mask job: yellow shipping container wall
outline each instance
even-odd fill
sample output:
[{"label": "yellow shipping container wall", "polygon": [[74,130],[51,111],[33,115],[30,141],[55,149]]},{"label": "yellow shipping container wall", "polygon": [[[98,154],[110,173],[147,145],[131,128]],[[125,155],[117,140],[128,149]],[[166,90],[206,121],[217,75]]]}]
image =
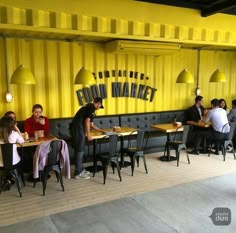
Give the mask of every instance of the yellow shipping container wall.
[{"label": "yellow shipping container wall", "polygon": [[[81,43],[47,40],[6,38],[7,54],[7,61],[5,60],[3,39],[0,39],[0,78],[1,82],[0,89],[1,96],[0,115],[9,110],[15,111],[19,120],[22,120],[31,115],[32,104],[39,103],[43,105],[45,114],[50,118],[72,117],[80,106],[77,98],[76,91],[84,88],[73,83],[77,72],[83,67],[96,74],[96,85],[105,84],[107,91],[107,97],[104,101],[105,110],[99,110],[98,115],[175,110],[180,109],[184,109],[193,103],[195,96],[194,91],[197,84],[197,50],[187,49],[183,49],[170,55],[156,56],[152,56],[136,54],[115,54],[105,52],[103,43]],[[214,51],[200,51],[199,78],[199,86],[204,97],[206,107],[212,98],[225,98],[229,107],[231,104],[231,100],[235,98],[236,56],[236,52]],[[150,94],[146,100],[130,97],[112,97],[112,83],[121,81],[121,87],[127,81],[130,95],[131,83],[147,86],[156,89],[153,101],[150,103]],[[12,103],[6,103],[5,98],[5,93],[7,89],[7,78],[9,81],[13,71],[21,64],[30,69],[34,75],[36,80],[36,85],[20,85],[10,84],[9,86],[14,98]],[[186,67],[194,76],[195,84],[176,84],[176,79],[178,75]],[[209,83],[210,75],[218,68],[225,73],[227,79],[227,83]],[[138,72],[136,77],[129,77],[129,71]],[[8,77],[6,77],[5,63],[7,63],[8,73]],[[109,71],[110,77],[105,77],[105,71]],[[113,77],[114,70],[116,75]],[[126,75],[123,71],[127,71]],[[121,71],[122,75],[118,72]]]}]

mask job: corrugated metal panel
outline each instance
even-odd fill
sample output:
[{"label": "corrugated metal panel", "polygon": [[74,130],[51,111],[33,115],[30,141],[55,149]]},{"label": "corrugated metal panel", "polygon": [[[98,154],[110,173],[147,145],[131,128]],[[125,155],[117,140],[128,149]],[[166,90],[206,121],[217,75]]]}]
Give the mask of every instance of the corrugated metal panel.
[{"label": "corrugated metal panel", "polygon": [[[35,2],[33,7],[27,4],[22,4],[21,1],[8,1],[7,6],[0,3],[0,29],[1,33],[11,35],[22,35],[30,37],[35,36],[45,38],[83,39],[84,40],[88,39],[92,41],[97,40],[105,40],[115,38],[117,34],[119,38],[128,39],[157,41],[176,42],[191,44],[195,43],[203,45],[224,46],[226,47],[231,46],[235,47],[236,35],[233,20],[223,16],[215,17],[214,20],[209,19],[200,20],[194,13],[181,9],[169,8],[168,11],[163,12],[163,6],[159,5],[154,6],[150,4],[145,5],[145,10],[138,4],[134,2],[127,7],[127,3],[117,2],[119,7],[114,7],[113,3],[105,4],[98,1],[93,3],[94,16],[90,11],[90,5],[85,7],[88,2],[78,1],[67,1],[64,7],[61,6],[61,11],[55,10],[59,4],[53,4],[51,9],[48,3],[43,3],[37,10],[38,5]],[[104,15],[111,15],[111,17],[98,16],[105,9]],[[142,12],[142,14],[130,14],[130,12]],[[148,16],[148,19],[145,17],[141,20],[142,16]],[[42,10],[42,6],[48,10]],[[71,7],[75,4],[75,8]],[[187,21],[189,25],[185,25]]]},{"label": "corrugated metal panel", "polygon": [[[235,91],[236,77],[235,79],[236,71],[235,65],[236,59],[236,53],[231,52],[215,51],[201,51],[201,59],[199,81],[202,92],[201,92],[204,97],[205,106],[210,106],[210,100],[214,98],[224,98],[229,105],[227,106],[231,108],[231,102],[236,96]],[[209,81],[212,74],[218,67],[226,76],[226,83],[210,83]]]},{"label": "corrugated metal panel", "polygon": [[[193,73],[195,80],[197,79],[197,50],[181,50],[173,55],[159,56],[161,57],[138,55],[112,54],[104,53],[104,44],[86,43],[75,43],[41,40],[28,40],[7,38],[8,63],[9,77],[18,65],[22,64],[31,69],[35,77],[37,83],[35,86],[19,85],[10,85],[15,100],[10,104],[5,102],[4,97],[6,89],[6,81],[2,38],[0,41],[0,74],[1,86],[0,84],[1,98],[0,113],[2,114],[8,110],[16,111],[18,119],[24,119],[31,115],[32,104],[39,103],[43,105],[45,114],[50,118],[65,117],[69,117],[73,116],[79,107],[76,91],[82,87],[74,85],[74,79],[80,68],[84,66],[92,72],[96,73],[97,79],[97,85],[102,84],[106,84],[108,97],[104,102],[105,109],[98,111],[98,115],[172,110],[185,108],[192,104],[195,96],[194,91],[196,84],[176,84],[176,78],[182,69],[186,68]],[[201,51],[200,62],[200,68],[199,83],[206,104],[213,98],[225,98],[229,104],[235,96],[235,82],[236,73],[235,68],[236,58],[236,54],[232,52]],[[129,97],[112,98],[112,82],[124,82],[141,84],[150,86],[157,89],[153,102],[143,100]],[[228,81],[224,84],[212,84],[208,82],[211,74],[216,68],[220,68],[226,75]],[[109,71],[111,75],[113,70],[117,71],[138,72],[138,78],[133,78],[121,76],[112,77],[108,78],[104,77],[104,72]],[[140,80],[141,73],[150,79]],[[103,78],[99,78],[98,72],[103,72]]]}]

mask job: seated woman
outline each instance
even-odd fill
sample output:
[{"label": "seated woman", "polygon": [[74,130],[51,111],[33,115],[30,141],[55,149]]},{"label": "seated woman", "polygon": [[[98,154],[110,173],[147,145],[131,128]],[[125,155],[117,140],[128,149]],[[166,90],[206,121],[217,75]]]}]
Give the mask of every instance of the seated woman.
[{"label": "seated woman", "polygon": [[17,125],[16,116],[15,112],[11,111],[9,111],[5,113],[4,116],[5,117],[11,117],[14,121],[15,122],[14,126],[14,130],[16,131],[20,131]]},{"label": "seated woman", "polygon": [[223,110],[227,110],[227,105],[225,100],[223,99],[219,99],[219,107],[225,109]]},{"label": "seated woman", "polygon": [[[0,142],[1,144],[8,143],[24,143],[24,140],[18,128],[16,130],[15,127],[15,121],[12,119],[14,118],[3,116],[0,120]],[[11,165],[15,165],[18,164],[21,160],[21,158],[18,153],[16,144],[14,144],[13,147],[13,164]],[[3,162],[2,153],[0,149],[0,167],[2,167],[4,166]],[[11,184],[10,179],[10,178],[5,181],[6,184]]]},{"label": "seated woman", "polygon": [[15,122],[16,120],[16,116],[15,112],[11,111],[9,111],[5,113],[4,116],[7,117],[11,117]]},{"label": "seated woman", "polygon": [[25,120],[24,125],[24,132],[26,132],[28,133],[30,137],[34,136],[35,131],[44,130],[44,134],[47,135],[49,132],[49,122],[48,118],[42,115],[43,111],[43,107],[39,104],[35,104],[32,108],[32,116],[29,118]]},{"label": "seated woman", "polygon": [[[24,140],[22,136],[20,131],[14,129],[15,123],[15,121],[10,117],[5,117],[5,116],[0,119],[0,143],[2,144],[4,143],[24,143]],[[19,155],[17,151],[17,147],[16,144],[14,144],[13,147],[13,165],[17,164],[21,160]],[[0,152],[0,166],[3,166],[3,163],[1,151]]]}]

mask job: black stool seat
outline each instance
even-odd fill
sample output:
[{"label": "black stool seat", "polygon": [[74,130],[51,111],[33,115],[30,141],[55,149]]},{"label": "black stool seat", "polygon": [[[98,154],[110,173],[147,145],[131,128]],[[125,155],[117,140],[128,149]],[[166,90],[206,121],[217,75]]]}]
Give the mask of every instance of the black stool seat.
[{"label": "black stool seat", "polygon": [[[62,189],[63,192],[64,190],[64,186],[63,182],[61,169],[60,164],[60,157],[62,156],[61,153],[62,141],[60,140],[52,140],[50,143],[50,150],[48,154],[47,155],[47,161],[46,165],[43,170],[39,172],[40,176],[40,180],[42,181],[43,189],[43,195],[45,195],[46,188],[47,184],[48,177],[50,172],[53,171],[55,172],[57,178],[57,182],[61,181],[60,182]],[[34,188],[36,185],[36,180],[34,180]],[[38,146],[43,146],[43,143]]]},{"label": "black stool seat", "polygon": [[11,179],[13,179],[17,187],[20,197],[22,197],[22,192],[21,190],[23,185],[25,185],[24,180],[24,176],[23,174],[21,164],[23,163],[19,162],[18,164],[13,165],[13,145],[15,144],[7,143],[5,144],[0,144],[1,148],[2,155],[3,161],[3,167],[0,167],[0,193],[1,193],[4,183],[7,178],[7,177],[11,177]]}]

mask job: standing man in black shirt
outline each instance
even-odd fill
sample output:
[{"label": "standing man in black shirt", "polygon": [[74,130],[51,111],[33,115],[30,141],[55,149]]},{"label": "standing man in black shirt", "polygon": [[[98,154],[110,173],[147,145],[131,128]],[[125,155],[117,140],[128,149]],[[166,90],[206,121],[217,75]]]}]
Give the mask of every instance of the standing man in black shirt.
[{"label": "standing man in black shirt", "polygon": [[70,133],[72,138],[72,142],[74,147],[75,155],[75,179],[89,179],[90,177],[90,173],[83,168],[83,157],[85,149],[86,141],[86,135],[88,141],[91,141],[92,139],[90,132],[91,128],[95,130],[104,133],[106,132],[94,125],[93,120],[95,116],[95,110],[97,110],[101,108],[103,108],[102,101],[102,97],[98,97],[94,99],[92,103],[89,103],[81,107],[78,111],[74,117],[70,126]]}]

